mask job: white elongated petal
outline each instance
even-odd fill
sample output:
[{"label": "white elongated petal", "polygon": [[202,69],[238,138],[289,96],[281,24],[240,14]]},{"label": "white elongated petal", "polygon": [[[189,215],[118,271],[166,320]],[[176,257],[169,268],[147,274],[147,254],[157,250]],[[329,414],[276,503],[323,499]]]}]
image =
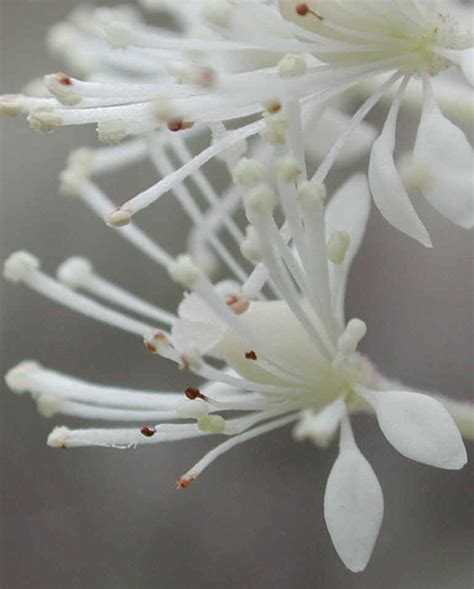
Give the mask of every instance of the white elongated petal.
[{"label": "white elongated petal", "polygon": [[404,391],[385,391],[366,399],[374,405],[380,428],[387,439],[402,455],[422,463],[446,469],[461,469],[467,461],[467,454],[459,430],[448,412],[439,402],[428,396],[419,393]]},{"label": "white elongated petal", "polygon": [[178,310],[178,314],[181,319],[185,319],[191,321],[198,321],[206,323],[213,324],[220,322],[217,316],[211,310],[208,305],[205,304],[200,297],[193,293],[192,293],[185,296],[179,305]]},{"label": "white elongated petal", "polygon": [[474,219],[474,194],[472,172],[474,162],[473,151],[464,133],[443,115],[434,100],[430,97],[425,105],[418,130],[414,151],[415,160],[428,167],[431,179],[422,190],[425,197],[439,212],[455,223],[466,228],[472,227]]},{"label": "white elongated petal", "polygon": [[202,354],[206,353],[214,347],[221,339],[226,329],[225,325],[219,322],[214,324],[202,321],[192,321],[184,319],[180,319],[174,323],[171,334],[173,344],[176,349],[183,352],[190,348],[197,349]]},{"label": "white elongated petal", "polygon": [[415,239],[427,247],[431,247],[431,241],[427,231],[417,214],[411,202],[395,165],[393,157],[394,142],[390,134],[384,131],[374,143],[372,148],[369,166],[369,178],[371,191],[376,205],[386,220],[396,228]]},{"label": "white elongated petal", "polygon": [[350,245],[345,255],[344,262],[339,266],[329,264],[330,282],[334,300],[334,311],[340,322],[344,324],[344,302],[347,278],[353,260],[361,244],[370,212],[370,194],[366,176],[359,174],[352,177],[339,188],[327,206],[325,216],[325,224],[326,240],[328,241],[335,231],[345,231],[350,235],[351,239]]},{"label": "white elongated petal", "polygon": [[470,84],[474,86],[474,48],[468,48],[470,49],[463,50],[460,54],[459,64],[465,77]]},{"label": "white elongated petal", "polygon": [[375,544],[383,518],[384,505],[381,487],[373,470],[354,442],[347,417],[342,424],[340,453],[329,475],[324,498],[324,510],[326,523],[334,546],[339,556],[347,568],[353,572],[360,572],[366,568]]},{"label": "white elongated petal", "polygon": [[[322,161],[338,138],[345,130],[351,120],[350,116],[337,109],[332,107],[327,107],[314,125],[309,124],[307,131],[306,149],[308,156],[318,161]],[[348,165],[367,154],[376,136],[375,128],[369,123],[362,121],[351,134],[344,146],[339,153],[337,157],[336,164],[342,166]]]}]

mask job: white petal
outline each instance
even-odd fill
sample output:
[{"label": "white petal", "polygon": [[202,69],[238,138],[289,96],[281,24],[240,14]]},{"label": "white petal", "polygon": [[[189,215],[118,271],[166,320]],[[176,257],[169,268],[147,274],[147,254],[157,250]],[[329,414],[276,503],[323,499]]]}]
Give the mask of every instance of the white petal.
[{"label": "white petal", "polygon": [[442,214],[455,223],[466,228],[472,227],[474,218],[474,196],[472,172],[474,162],[473,151],[464,133],[442,114],[432,97],[427,97],[417,135],[414,151],[415,161],[419,161],[429,168],[431,179],[422,191],[426,199]]},{"label": "white petal", "polygon": [[474,86],[474,48],[470,48],[460,52],[459,64],[465,77],[470,84]]},{"label": "white petal", "polygon": [[329,268],[331,289],[334,294],[334,311],[339,320],[344,324],[344,302],[347,278],[351,264],[361,244],[369,216],[371,200],[367,180],[363,174],[354,175],[338,189],[326,208],[325,219],[326,240],[328,240],[335,230],[346,231],[351,237],[351,243],[345,257],[341,268],[331,264]]},{"label": "white petal", "polygon": [[178,308],[178,315],[181,319],[185,319],[191,321],[198,321],[212,324],[220,321],[216,315],[211,311],[209,307],[198,295],[191,293],[184,297]]},{"label": "white petal", "polygon": [[393,159],[394,139],[392,133],[383,131],[372,147],[369,167],[369,176],[370,186],[375,203],[386,220],[399,230],[415,239],[427,247],[431,247],[431,241],[427,231],[417,214],[408,196]]},{"label": "white petal", "polygon": [[383,391],[368,399],[374,406],[380,428],[389,442],[404,456],[422,463],[446,469],[460,469],[467,463],[467,456],[460,432],[449,413],[439,402],[428,396],[419,393],[404,391]]},{"label": "white petal", "polygon": [[[323,160],[329,150],[346,128],[351,120],[350,116],[333,107],[328,107],[324,111],[313,124],[310,120],[306,127],[307,132],[306,149],[308,156],[318,162]],[[345,166],[350,164],[367,154],[376,136],[375,128],[370,124],[363,120],[351,134],[346,143],[338,155],[335,165]]]},{"label": "white petal", "polygon": [[211,350],[219,341],[222,337],[226,329],[225,325],[221,323],[213,324],[205,322],[180,319],[173,324],[171,336],[172,342],[175,347],[178,351],[183,352],[189,349],[194,348],[203,354]]},{"label": "white petal", "polygon": [[[341,450],[328,478],[324,500],[325,520],[336,551],[347,568],[354,572],[359,572],[365,569],[372,553],[383,518],[384,505],[382,491],[376,476],[373,470],[352,439],[352,443],[345,445],[341,445]],[[343,427],[350,427],[347,422]]]}]

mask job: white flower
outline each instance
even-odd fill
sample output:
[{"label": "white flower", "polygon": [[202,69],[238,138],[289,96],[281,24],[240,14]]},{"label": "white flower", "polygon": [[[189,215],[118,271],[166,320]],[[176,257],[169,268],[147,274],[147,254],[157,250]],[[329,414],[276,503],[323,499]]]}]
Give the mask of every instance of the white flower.
[{"label": "white flower", "polygon": [[[53,74],[44,78],[51,97],[10,96],[1,99],[2,110],[10,114],[26,112],[33,128],[48,132],[59,126],[96,123],[100,140],[113,145],[129,136],[142,136],[164,128],[165,142],[172,142],[169,132],[183,132],[183,137],[210,127],[213,144],[165,178],[129,200],[108,219],[111,224],[122,224],[215,156],[236,157],[236,150],[245,149],[244,139],[256,136],[255,149],[261,156],[265,149],[259,137],[270,143],[281,144],[287,135],[303,174],[310,159],[320,161],[311,179],[323,183],[334,165],[359,157],[370,147],[376,135],[374,128],[363,122],[367,115],[392,89],[397,87],[383,130],[372,146],[369,169],[370,188],[379,210],[392,225],[429,247],[432,240],[412,205],[407,190],[417,188],[436,209],[459,226],[471,228],[474,222],[474,200],[471,188],[472,150],[463,133],[442,114],[435,101],[431,79],[450,66],[459,66],[472,82],[473,42],[472,13],[460,14],[457,3],[438,0],[360,0],[350,3],[340,0],[326,0],[265,2],[254,0],[196,0],[184,3],[163,1],[142,2],[145,8],[170,11],[181,27],[181,32],[147,26],[135,10],[119,8],[75,11],[68,22],[55,26],[50,35],[50,45],[90,80],[81,81],[64,74]],[[422,115],[409,174],[400,174],[394,162],[395,132],[400,106],[415,84],[422,84]],[[337,110],[335,101],[358,89],[365,99],[353,115]],[[428,179],[420,184],[405,186],[402,177]],[[472,103],[472,95],[465,101],[461,92],[457,103]],[[223,122],[232,122],[233,131],[226,131]],[[248,116],[259,117],[248,124]]]},{"label": "white flower", "polygon": [[[455,63],[470,77],[471,38],[435,2],[419,0],[362,0],[349,4],[336,0],[274,2],[207,0],[182,3],[147,0],[146,7],[170,10],[186,33],[147,27],[134,9],[82,9],[52,31],[49,42],[89,79],[82,81],[61,73],[45,77],[47,96],[11,96],[1,99],[0,106],[8,114],[26,113],[33,128],[48,132],[61,125],[94,123],[106,148],[74,151],[60,179],[62,193],[80,199],[187,290],[176,314],[148,303],[99,275],[88,260],[76,257],[62,263],[55,280],[41,271],[39,261],[26,251],[13,254],[5,264],[4,275],[75,311],[144,339],[146,350],[167,358],[202,380],[197,387],[193,381],[184,393],[137,391],[88,383],[27,361],[9,370],[5,381],[14,392],[31,392],[44,416],[58,414],[139,424],[128,428],[54,429],[47,441],[53,447],[101,446],[122,448],[213,435],[226,437],[178,480],[177,488],[188,487],[216,458],[240,443],[292,423],[294,438],[326,446],[339,431],[340,452],[329,477],[324,504],[327,526],[339,556],[351,571],[362,571],[370,558],[383,517],[383,497],[377,478],[353,439],[350,418],[358,412],[374,412],[385,438],[406,457],[441,468],[460,469],[468,459],[457,425],[467,437],[473,437],[472,407],[406,389],[382,377],[357,349],[368,328],[359,318],[344,319],[344,299],[348,270],[361,242],[370,207],[369,183],[364,175],[355,175],[339,188],[326,207],[326,177],[338,158],[347,161],[364,154],[376,135],[373,127],[360,125],[367,114],[399,81],[383,131],[373,144],[369,169],[370,189],[379,208],[392,224],[428,246],[430,238],[411,205],[405,186],[418,189],[443,214],[459,225],[472,227],[472,196],[468,188],[471,149],[461,131],[442,115],[434,99],[430,77]],[[192,222],[187,254],[176,258],[132,223],[133,216],[171,191]],[[149,157],[162,179],[117,209],[93,178]],[[412,157],[401,162],[403,181],[394,163],[395,127],[402,100],[410,97],[409,80],[422,79],[423,112]],[[210,159],[220,156],[235,182],[219,195],[202,168]],[[334,103],[356,87],[366,96],[354,115],[349,117]],[[210,128],[210,145],[194,156],[186,139]],[[227,278],[214,285],[209,277],[218,260],[224,266]],[[236,219],[243,203],[249,224],[244,234]],[[320,161],[314,174],[307,173],[310,158]],[[316,147],[310,140],[315,132],[324,136]],[[246,158],[246,139],[255,137]]]},{"label": "white flower", "polygon": [[[445,469],[461,469],[467,459],[461,436],[452,417],[439,401],[425,394],[403,390],[380,375],[357,349],[368,328],[360,318],[344,319],[344,293],[349,266],[359,247],[369,212],[370,198],[367,180],[360,174],[348,180],[325,206],[325,185],[304,180],[295,158],[278,148],[280,155],[272,158],[273,169],[253,160],[243,159],[233,172],[239,183],[235,188],[243,191],[246,212],[250,225],[245,238],[226,212],[219,225],[240,233],[234,237],[255,266],[249,274],[246,259],[239,260],[226,248],[220,251],[230,277],[214,285],[188,254],[174,259],[131,223],[119,232],[161,265],[187,290],[176,315],[140,299],[98,275],[88,260],[72,257],[59,267],[56,281],[42,272],[37,258],[23,251],[12,255],[5,264],[4,277],[15,282],[21,281],[36,291],[91,318],[144,338],[146,350],[167,358],[203,380],[197,387],[192,381],[184,393],[137,391],[88,383],[27,361],[11,369],[6,376],[7,385],[16,392],[31,392],[44,416],[59,414],[94,419],[140,423],[129,428],[78,429],[54,428],[47,441],[53,447],[102,446],[124,448],[218,434],[226,438],[179,478],[177,488],[186,488],[217,458],[240,443],[293,423],[295,440],[308,439],[323,447],[340,431],[340,453],[329,476],[324,501],[325,518],[334,546],[345,565],[355,573],[367,567],[383,517],[383,496],[375,474],[355,443],[349,416],[362,411],[375,413],[384,436],[405,457]],[[89,180],[78,175],[73,189],[100,212],[105,195]],[[460,412],[451,400],[449,407],[465,433],[472,436],[472,408]],[[278,227],[273,214],[277,206],[285,221]],[[220,234],[205,232],[211,244]],[[189,207],[193,197],[182,187]],[[141,321],[128,315],[127,311],[145,318]],[[107,301],[123,311],[106,306]]]}]

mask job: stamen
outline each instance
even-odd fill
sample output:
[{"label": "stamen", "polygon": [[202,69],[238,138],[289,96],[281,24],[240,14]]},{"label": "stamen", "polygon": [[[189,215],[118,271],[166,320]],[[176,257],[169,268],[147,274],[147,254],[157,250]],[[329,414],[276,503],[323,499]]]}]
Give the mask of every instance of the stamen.
[{"label": "stamen", "polygon": [[199,389],[194,387],[189,387],[185,390],[185,394],[187,398],[191,400],[200,399],[204,401],[207,401],[207,397],[201,393]]},{"label": "stamen", "polygon": [[229,450],[238,445],[253,438],[264,434],[286,425],[296,420],[299,417],[293,413],[280,419],[276,419],[264,425],[255,428],[249,431],[231,438],[213,449],[207,454],[186,473],[179,480],[177,484],[177,489],[186,488],[215,460],[220,456]]},{"label": "stamen", "polygon": [[68,259],[59,266],[57,272],[57,277],[60,282],[75,290],[83,289],[93,294],[118,305],[128,310],[146,317],[166,324],[171,326],[176,320],[176,316],[160,308],[150,304],[145,301],[110,282],[102,278],[95,273],[91,262],[83,258],[74,257]]},{"label": "stamen", "polygon": [[39,260],[27,252],[16,252],[9,257],[5,263],[4,270],[4,277],[13,282],[23,282],[28,286],[46,297],[64,306],[89,317],[140,336],[153,330],[152,326],[140,322],[99,304],[84,296],[76,293],[65,287],[39,271]]}]

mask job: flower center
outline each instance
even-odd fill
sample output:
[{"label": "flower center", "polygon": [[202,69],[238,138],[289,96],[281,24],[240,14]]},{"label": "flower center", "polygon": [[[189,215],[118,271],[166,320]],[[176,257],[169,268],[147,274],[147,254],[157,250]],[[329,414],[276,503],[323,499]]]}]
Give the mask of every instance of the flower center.
[{"label": "flower center", "polygon": [[[323,357],[285,302],[281,301],[252,302],[246,312],[239,317],[247,328],[252,330],[265,347],[272,351],[272,358],[277,360],[272,364],[283,372],[288,372],[288,377],[270,372],[260,360],[267,362],[266,358],[262,357],[258,349],[250,349],[247,343],[232,329],[227,330],[212,351],[242,377],[257,383],[266,384],[287,389],[288,393],[273,392],[265,393],[270,396],[274,395],[296,401],[304,407],[319,408],[324,406],[345,394],[349,395],[354,385],[373,386],[378,377],[375,371],[368,361],[358,353],[352,353],[340,358],[335,355],[331,358]],[[282,364],[278,366],[278,358],[282,359]]]}]

